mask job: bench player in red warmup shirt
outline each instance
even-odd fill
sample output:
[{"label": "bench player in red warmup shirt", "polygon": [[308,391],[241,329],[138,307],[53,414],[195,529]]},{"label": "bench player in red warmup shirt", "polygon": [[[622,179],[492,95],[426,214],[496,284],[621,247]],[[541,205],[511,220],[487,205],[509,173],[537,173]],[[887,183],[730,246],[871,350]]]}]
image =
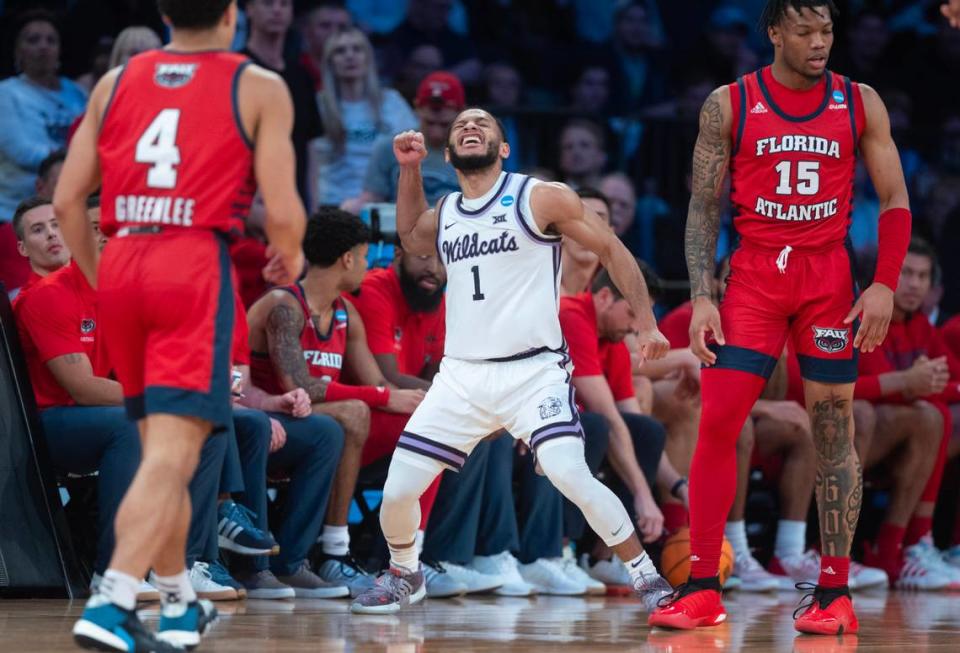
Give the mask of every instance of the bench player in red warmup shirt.
[{"label": "bench player in red warmup shirt", "polygon": [[[883,340],[893,310],[892,299],[909,238],[911,221],[905,184],[886,109],[875,91],[826,69],[834,34],[832,0],[769,0],[763,19],[775,51],[773,64],[714,91],[704,104],[693,159],[693,188],[686,230],[686,255],[692,287],[693,315],[690,327],[692,349],[707,367],[702,373],[702,418],[690,474],[691,574],[688,581],[650,617],[650,625],[684,629],[716,625],[726,620],[717,573],[724,526],[736,489],[736,439],[789,337],[798,354],[818,460],[816,482],[822,546],[821,573],[794,625],[803,633],[834,634],[859,630],[848,589],[849,554],[862,500],[861,468],[853,443],[852,407],[858,348],[869,353]],[[880,200],[879,249],[875,282],[857,299],[847,241],[854,171],[858,149],[861,153]],[[726,294],[719,311],[712,300],[712,280],[720,218],[720,194],[728,162],[740,246],[733,255]]]},{"label": "bench player in red warmup shirt", "polygon": [[[294,185],[294,163],[290,138],[293,111],[284,82],[228,49],[236,28],[237,10],[234,0],[158,0],[159,9],[173,33],[168,48],[145,52],[104,76],[94,90],[85,116],[72,142],[54,198],[54,207],[66,242],[91,285],[97,286],[104,340],[111,363],[122,385],[128,414],[137,421],[143,444],[143,460],[117,515],[115,552],[98,591],[73,629],[78,645],[108,650],[157,651],[197,645],[214,609],[198,602],[185,570],[185,545],[191,509],[187,489],[206,436],[231,420],[230,377],[233,294],[226,238],[240,228],[257,184],[267,206],[267,232],[274,255],[263,274],[274,283],[289,283],[303,270],[301,243],[306,218]],[[158,635],[146,631],[133,610],[138,582],[152,566],[163,601]],[[85,209],[86,197],[101,185],[103,233],[112,237],[99,261]]]}]

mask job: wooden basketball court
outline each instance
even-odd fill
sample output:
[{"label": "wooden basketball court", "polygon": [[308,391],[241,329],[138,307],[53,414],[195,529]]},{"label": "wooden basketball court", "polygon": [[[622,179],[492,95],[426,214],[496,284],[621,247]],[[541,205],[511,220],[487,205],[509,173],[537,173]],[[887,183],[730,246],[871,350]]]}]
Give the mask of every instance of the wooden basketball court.
[{"label": "wooden basketball court", "polygon": [[[361,616],[349,614],[346,600],[253,601],[217,604],[223,618],[197,651],[228,653],[249,652],[364,652],[401,653],[507,651],[539,652],[558,651],[601,651],[667,653],[722,651],[796,651],[802,653],[837,653],[849,651],[896,651],[900,653],[960,650],[960,594],[914,594],[878,591],[854,596],[861,623],[861,635],[838,638],[799,636],[792,629],[792,614],[800,593],[761,595],[730,594],[725,602],[731,614],[729,622],[717,628],[688,632],[652,631],[646,627],[646,614],[636,601],[618,598],[541,597],[533,599],[490,597],[428,601],[397,616]],[[0,650],[14,652],[32,651],[50,653],[76,650],[68,631],[84,603],[53,600],[0,600]],[[155,625],[157,604],[147,607],[146,620]]]}]

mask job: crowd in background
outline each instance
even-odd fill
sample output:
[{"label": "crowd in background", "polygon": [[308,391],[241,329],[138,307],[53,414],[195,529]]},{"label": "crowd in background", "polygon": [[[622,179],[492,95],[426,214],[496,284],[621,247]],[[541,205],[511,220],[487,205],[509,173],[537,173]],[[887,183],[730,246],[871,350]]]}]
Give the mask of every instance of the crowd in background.
[{"label": "crowd in background", "polygon": [[[384,190],[365,187],[364,182],[377,139],[419,124],[413,110],[417,85],[431,72],[443,70],[458,76],[466,91],[466,103],[488,107],[504,120],[513,151],[508,167],[579,185],[599,186],[604,175],[624,173],[602,181],[618,207],[613,224],[634,252],[670,281],[685,280],[682,234],[688,194],[689,164],[699,106],[710,90],[758,67],[772,58],[768,39],[756,29],[762,0],[690,0],[686,2],[554,0],[479,2],[444,0],[313,2],[306,0],[246,0],[235,46],[261,64],[280,73],[288,83],[297,110],[294,132],[300,190],[310,207],[333,203],[355,210],[368,198],[393,200]],[[945,287],[940,304],[944,315],[960,311],[960,268],[944,248],[960,236],[960,91],[954,80],[960,71],[960,34],[942,20],[935,0],[840,0],[831,68],[876,88],[887,104],[908,181],[916,230],[938,245]],[[85,94],[108,67],[167,36],[152,0],[117,2],[53,0],[26,3],[8,0],[2,2],[6,73],[20,73],[0,85],[0,222],[6,222],[32,183],[42,158],[64,144],[69,126],[82,110]],[[869,267],[876,240],[877,199],[862,168],[857,178],[851,239]],[[14,40],[18,8],[49,6],[65,26],[57,49],[44,49],[42,34],[25,43]],[[727,210],[720,255],[731,247],[736,237]],[[118,40],[119,32],[132,24],[148,28]],[[682,290],[666,298],[673,304],[682,298]]]}]

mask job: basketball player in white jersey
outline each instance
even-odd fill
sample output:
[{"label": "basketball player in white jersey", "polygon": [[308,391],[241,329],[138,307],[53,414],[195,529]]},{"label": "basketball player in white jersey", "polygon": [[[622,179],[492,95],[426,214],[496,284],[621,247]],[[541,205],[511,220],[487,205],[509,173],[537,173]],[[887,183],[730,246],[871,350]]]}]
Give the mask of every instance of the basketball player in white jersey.
[{"label": "basketball player in white jersey", "polygon": [[401,436],[385,483],[380,520],[391,554],[390,569],[351,605],[355,613],[390,613],[424,598],[425,588],[414,538],[420,519],[418,498],[444,468],[459,470],[477,442],[502,427],[530,448],[541,470],[566,497],[579,506],[594,531],[624,560],[637,592],[649,607],[671,590],[644,551],[620,500],[591,474],[584,459],[583,436],[570,382],[570,363],[558,318],[561,238],[565,235],[598,254],[630,305],[644,357],[657,360],[669,350],[669,343],[657,329],[643,277],[632,255],[608,227],[569,187],[501,170],[510,149],[499,121],[484,110],[468,109],[459,114],[451,128],[445,156],[457,171],[462,192],[444,196],[434,210],[427,207],[419,165],[427,154],[422,133],[407,131],[394,138],[394,152],[401,166],[397,202],[397,226],[405,251],[418,256],[438,252],[447,270],[445,355],[432,385]]}]

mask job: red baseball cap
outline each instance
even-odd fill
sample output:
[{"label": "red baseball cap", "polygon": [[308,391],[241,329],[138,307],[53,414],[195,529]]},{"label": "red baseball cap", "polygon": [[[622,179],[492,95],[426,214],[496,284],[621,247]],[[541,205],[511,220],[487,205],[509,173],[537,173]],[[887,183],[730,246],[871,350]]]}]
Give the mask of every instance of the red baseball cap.
[{"label": "red baseball cap", "polygon": [[418,107],[426,106],[441,107],[447,107],[459,110],[465,108],[465,93],[462,83],[456,75],[448,72],[438,71],[427,75],[419,84],[414,105]]}]

